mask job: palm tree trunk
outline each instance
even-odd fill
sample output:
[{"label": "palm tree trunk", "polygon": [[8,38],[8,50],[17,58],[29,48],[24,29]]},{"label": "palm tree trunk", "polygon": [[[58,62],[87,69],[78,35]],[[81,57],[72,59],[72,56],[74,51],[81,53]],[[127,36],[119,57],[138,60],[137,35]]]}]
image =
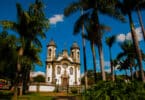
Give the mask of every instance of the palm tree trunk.
[{"label": "palm tree trunk", "polygon": [[103,53],[102,44],[101,37],[99,40],[98,49],[99,53],[100,65],[101,69],[100,67],[101,70],[102,76],[103,81],[106,81],[106,77],[104,69],[104,58]]},{"label": "palm tree trunk", "polygon": [[23,94],[26,94],[28,90],[28,83],[30,80],[30,76],[29,78],[31,68],[28,66],[27,65],[24,69],[23,78]]},{"label": "palm tree trunk", "polygon": [[130,70],[131,78],[132,82],[134,78],[133,75],[132,65],[130,65]]},{"label": "palm tree trunk", "polygon": [[[13,99],[16,100],[17,100],[18,93],[21,91],[18,91],[18,86],[20,81],[20,77],[19,79],[21,69],[20,58],[23,54],[23,48],[21,47],[18,52],[17,64],[16,73],[16,77],[15,75],[16,79],[15,77],[14,90],[14,94]],[[20,94],[21,94],[21,93],[20,92]]]},{"label": "palm tree trunk", "polygon": [[141,52],[139,48],[138,40],[137,35],[135,31],[135,30],[132,18],[131,13],[128,13],[129,20],[131,31],[132,38],[133,40],[134,46],[137,56],[138,63],[139,65],[140,73],[140,77],[143,82],[145,82],[144,75],[144,73],[142,63],[142,57]]},{"label": "palm tree trunk", "polygon": [[[88,87],[88,81],[87,74],[87,70],[86,57],[86,48],[84,34],[84,25],[82,25],[82,42],[83,50],[83,54],[84,66],[84,70],[85,84],[85,93]],[[83,8],[82,10],[82,15],[83,13]]]},{"label": "palm tree trunk", "polygon": [[144,39],[145,42],[145,32],[143,23],[142,18],[139,7],[137,7],[137,12],[139,21],[142,31]]},{"label": "palm tree trunk", "polygon": [[99,33],[97,33],[98,35],[98,41],[97,39],[98,45],[99,57],[100,61],[100,65],[101,69],[100,67],[103,81],[106,81],[106,77],[104,69],[104,58],[102,46],[102,33],[100,27],[99,18],[98,14],[98,10],[96,7],[95,11],[96,10],[95,14],[96,12],[95,16],[96,15],[95,17],[97,21],[97,24],[96,24],[98,27],[97,31],[95,31]]},{"label": "palm tree trunk", "polygon": [[126,80],[128,80],[127,69],[125,69],[125,72]]},{"label": "palm tree trunk", "polygon": [[93,56],[93,60],[94,72],[94,81],[96,84],[97,80],[96,67],[97,63],[96,62],[96,58],[95,45],[93,41],[90,45],[91,45],[92,54]]},{"label": "palm tree trunk", "polygon": [[112,62],[112,58],[111,47],[109,47],[110,60],[111,73],[112,81],[114,81],[115,80],[113,67]]},{"label": "palm tree trunk", "polygon": [[17,100],[18,94],[17,96],[18,92],[17,86],[18,80],[18,73],[16,73],[16,76],[14,84],[14,94],[12,98],[12,100]]},{"label": "palm tree trunk", "polygon": [[139,77],[137,69],[137,66],[135,66],[135,75],[137,76],[135,76],[138,80]]},{"label": "palm tree trunk", "polygon": [[[84,62],[84,71],[85,83],[85,93],[88,87],[88,81],[87,74],[87,70],[86,57],[86,53],[85,40],[83,36],[82,35],[82,39],[83,49],[83,54],[84,58],[83,56]],[[83,32],[82,33],[83,35]]]}]

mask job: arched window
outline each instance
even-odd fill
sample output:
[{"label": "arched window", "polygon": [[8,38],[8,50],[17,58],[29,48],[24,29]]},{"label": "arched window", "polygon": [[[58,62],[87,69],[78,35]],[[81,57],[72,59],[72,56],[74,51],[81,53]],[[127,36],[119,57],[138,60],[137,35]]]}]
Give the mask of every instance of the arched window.
[{"label": "arched window", "polygon": [[48,70],[50,67],[50,65],[48,65]]},{"label": "arched window", "polygon": [[58,65],[57,70],[57,74],[60,74],[61,73],[61,69]]},{"label": "arched window", "polygon": [[73,68],[71,66],[70,71],[70,75],[73,75]]},{"label": "arched window", "polygon": [[49,56],[51,56],[51,51],[53,50],[49,49]]},{"label": "arched window", "polygon": [[74,57],[74,52],[72,52],[72,57]]},{"label": "arched window", "polygon": [[77,58],[80,58],[80,54],[78,50],[77,54]]}]

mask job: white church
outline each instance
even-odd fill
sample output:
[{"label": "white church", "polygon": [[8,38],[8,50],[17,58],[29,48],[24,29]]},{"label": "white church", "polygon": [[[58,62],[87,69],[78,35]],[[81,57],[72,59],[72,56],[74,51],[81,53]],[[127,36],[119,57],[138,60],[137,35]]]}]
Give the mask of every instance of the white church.
[{"label": "white church", "polygon": [[59,85],[60,86],[77,86],[81,84],[80,77],[81,79],[80,74],[80,49],[77,43],[75,41],[70,48],[70,54],[68,54],[68,51],[64,49],[61,54],[56,54],[56,45],[54,41],[52,40],[48,43],[47,47],[47,51],[46,66],[46,83],[54,85],[55,84]]}]

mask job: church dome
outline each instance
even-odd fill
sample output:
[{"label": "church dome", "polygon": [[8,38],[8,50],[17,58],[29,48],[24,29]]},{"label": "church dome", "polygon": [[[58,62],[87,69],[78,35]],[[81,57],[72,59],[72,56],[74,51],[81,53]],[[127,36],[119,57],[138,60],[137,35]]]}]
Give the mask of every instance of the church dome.
[{"label": "church dome", "polygon": [[56,48],[56,45],[54,41],[55,40],[51,40],[47,46],[55,46]]},{"label": "church dome", "polygon": [[75,42],[74,42],[71,47],[71,49],[80,49],[77,43]]}]

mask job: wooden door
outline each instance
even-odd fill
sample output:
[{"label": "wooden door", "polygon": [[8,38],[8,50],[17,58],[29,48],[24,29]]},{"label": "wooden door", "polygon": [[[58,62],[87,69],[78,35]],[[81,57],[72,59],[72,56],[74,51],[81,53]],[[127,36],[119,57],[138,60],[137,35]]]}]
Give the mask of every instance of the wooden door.
[{"label": "wooden door", "polygon": [[67,78],[61,78],[63,79],[62,82],[62,86],[67,86],[68,82]]}]

